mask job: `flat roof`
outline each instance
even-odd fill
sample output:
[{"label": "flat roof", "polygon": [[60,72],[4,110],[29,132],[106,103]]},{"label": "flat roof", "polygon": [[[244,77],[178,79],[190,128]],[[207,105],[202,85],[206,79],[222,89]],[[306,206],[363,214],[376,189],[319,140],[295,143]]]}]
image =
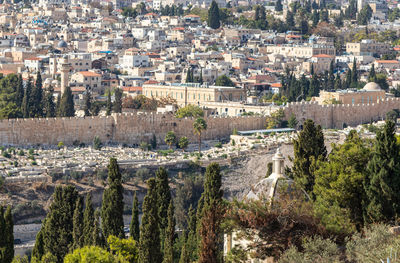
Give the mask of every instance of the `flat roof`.
[{"label": "flat roof", "polygon": [[242,131],[238,131],[238,134],[243,135],[248,135],[256,133],[267,133],[278,132],[276,133],[285,132],[292,132],[296,130],[292,128],[278,128],[276,129],[270,129],[254,130]]}]

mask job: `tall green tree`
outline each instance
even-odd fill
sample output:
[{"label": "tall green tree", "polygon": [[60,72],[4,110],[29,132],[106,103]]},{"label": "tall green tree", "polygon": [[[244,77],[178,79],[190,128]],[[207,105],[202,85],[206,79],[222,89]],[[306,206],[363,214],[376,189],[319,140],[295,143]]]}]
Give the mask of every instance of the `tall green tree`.
[{"label": "tall green tree", "polygon": [[165,237],[165,232],[168,225],[168,207],[171,200],[172,199],[169,184],[168,178],[168,174],[165,168],[164,167],[160,167],[156,172],[156,184],[157,200],[158,213],[160,233],[160,237],[163,242]]},{"label": "tall green tree", "polygon": [[162,263],[162,255],[160,245],[160,231],[159,227],[158,206],[158,197],[157,192],[156,181],[153,177],[147,181],[148,188],[147,193],[144,199],[143,204],[143,211],[142,222],[140,230],[140,239],[139,262],[144,263]]},{"label": "tall green tree", "polygon": [[56,106],[54,102],[54,95],[53,97],[54,90],[52,86],[49,86],[46,91],[44,97],[44,103],[43,103],[45,114],[44,112],[44,116],[49,117],[55,117],[56,115]]},{"label": "tall green tree", "polygon": [[69,86],[67,86],[61,98],[60,107],[60,116],[63,117],[73,117],[75,116],[74,101],[71,89]]},{"label": "tall green tree", "polygon": [[372,63],[371,70],[370,68],[368,79],[369,82],[376,82],[376,75],[374,63]]},{"label": "tall green tree", "polygon": [[132,212],[132,216],[130,226],[130,237],[134,239],[134,240],[138,242],[139,240],[140,234],[139,215],[139,204],[136,191],[135,192],[133,199]]},{"label": "tall green tree", "polygon": [[107,116],[111,115],[112,109],[111,93],[111,90],[108,90],[107,96],[106,109],[106,114]]},{"label": "tall green tree", "polygon": [[198,135],[199,147],[199,154],[201,154],[201,138],[202,132],[206,130],[207,129],[207,125],[206,121],[202,118],[197,118],[193,124],[193,129],[195,134]]},{"label": "tall green tree", "polygon": [[76,204],[73,216],[73,246],[76,250],[76,248],[80,248],[84,246],[84,233],[83,235],[84,230],[84,226],[83,205],[83,199],[81,196],[77,196]]},{"label": "tall green tree", "polygon": [[391,121],[387,121],[382,131],[378,130],[376,137],[376,142],[373,154],[367,166],[368,172],[367,179],[364,185],[368,202],[366,206],[365,219],[368,222],[390,222],[400,216],[400,179],[399,175],[400,171],[400,157],[399,146],[397,143],[395,135],[395,123]]},{"label": "tall green tree", "polygon": [[303,125],[303,130],[299,134],[297,139],[293,141],[294,145],[294,158],[289,159],[294,163],[289,174],[305,191],[311,195],[312,193],[315,182],[315,176],[316,162],[319,160],[323,161],[326,160],[327,152],[326,148],[324,144],[324,136],[320,125],[315,125],[312,120],[306,120]]},{"label": "tall green tree", "polygon": [[277,0],[275,3],[275,11],[279,12],[283,10],[282,0]]},{"label": "tall green tree", "polygon": [[43,107],[42,103],[43,101],[43,97],[42,80],[40,72],[38,70],[35,83],[30,99],[31,99],[31,111],[30,115],[33,117],[42,117],[43,115]]},{"label": "tall green tree", "polygon": [[44,244],[44,255],[48,253],[52,254],[57,258],[57,262],[62,262],[64,257],[69,251],[73,244],[73,216],[78,196],[78,192],[74,186],[57,186],[53,195],[53,201],[50,206],[50,210],[46,217],[44,224],[42,227]]},{"label": "tall green tree", "polygon": [[93,234],[95,226],[94,208],[93,207],[91,195],[89,192],[86,196],[85,201],[85,208],[83,216],[83,242],[85,246],[95,245],[95,243],[93,239]]},{"label": "tall green tree", "polygon": [[21,107],[22,105],[23,100],[24,96],[24,90],[23,79],[21,74],[18,74],[18,77],[16,91],[16,103],[18,107]]},{"label": "tall green tree", "polygon": [[207,167],[205,175],[204,190],[202,197],[204,203],[201,214],[199,235],[200,235],[199,263],[214,263],[222,262],[221,246],[222,238],[221,224],[224,213],[224,209],[222,201],[223,192],[221,188],[222,184],[221,179],[220,166],[216,163],[212,163]]},{"label": "tall green tree", "polygon": [[103,236],[106,238],[111,235],[113,235],[120,238],[124,238],[124,234],[123,211],[124,207],[123,198],[123,188],[121,179],[121,175],[117,161],[115,158],[111,158],[108,167],[108,188],[104,191],[103,195],[103,199],[101,211],[102,224]]},{"label": "tall green tree", "polygon": [[44,230],[41,230],[37,233],[34,247],[32,251],[32,262],[41,262],[41,260],[45,253],[44,243],[44,239],[43,234],[44,234]]},{"label": "tall green tree", "polygon": [[352,69],[351,74],[352,72],[351,79],[353,88],[356,84],[357,86],[358,80],[358,75],[357,66],[357,62],[355,58],[354,57]]},{"label": "tall green tree", "polygon": [[95,217],[94,225],[93,238],[93,242],[95,246],[105,247],[105,242],[106,242],[101,229],[100,223],[101,215],[101,211],[98,209],[95,210],[94,219]]},{"label": "tall green tree", "polygon": [[217,3],[213,0],[208,11],[208,16],[207,25],[213,29],[218,29],[220,26],[220,11]]},{"label": "tall green tree", "polygon": [[30,116],[31,110],[31,101],[30,99],[32,91],[32,85],[31,78],[29,78],[26,84],[22,105],[22,113],[24,118],[28,118],[32,116]]},{"label": "tall green tree", "polygon": [[[14,224],[13,223],[13,219],[11,211],[11,206],[8,206],[4,215],[4,234],[2,238],[3,240],[4,238],[5,246],[2,248],[0,245],[0,251],[2,255],[0,255],[0,257],[4,260],[0,261],[6,263],[11,263],[14,257],[14,241],[13,228]],[[1,214],[0,212],[0,216],[2,216]]]},{"label": "tall green tree", "polygon": [[114,93],[115,99],[113,106],[113,111],[116,113],[121,113],[122,111],[122,97],[123,93],[121,89],[120,88],[116,88]]},{"label": "tall green tree", "polygon": [[84,115],[87,116],[91,116],[91,112],[92,102],[91,92],[87,90],[85,95],[84,98]]},{"label": "tall green tree", "polygon": [[333,144],[333,148],[326,162],[319,162],[315,180],[314,193],[316,197],[315,207],[318,216],[327,228],[336,232],[348,233],[356,230],[361,230],[364,225],[363,214],[363,208],[365,199],[365,193],[363,185],[367,173],[366,164],[370,159],[372,150],[368,141],[361,139],[355,130],[352,130],[347,137],[345,142],[340,145]]},{"label": "tall green tree", "polygon": [[167,216],[168,220],[168,225],[165,233],[164,248],[164,252],[163,263],[173,263],[174,261],[174,252],[175,232],[175,223],[174,212],[174,208],[172,200],[171,200],[169,205],[168,208],[168,212]]}]

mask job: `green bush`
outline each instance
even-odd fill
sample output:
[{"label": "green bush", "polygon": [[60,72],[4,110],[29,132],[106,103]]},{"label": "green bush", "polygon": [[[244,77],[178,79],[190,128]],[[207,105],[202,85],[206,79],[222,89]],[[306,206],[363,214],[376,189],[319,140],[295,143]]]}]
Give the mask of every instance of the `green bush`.
[{"label": "green bush", "polygon": [[219,142],[214,145],[216,148],[222,148],[222,144],[223,143]]},{"label": "green bush", "polygon": [[97,136],[95,136],[93,142],[93,148],[96,150],[101,150],[102,146],[103,146],[101,141],[99,137]]},{"label": "green bush", "polygon": [[22,148],[20,151],[19,149],[18,155],[20,156],[24,156],[25,154],[24,150]]},{"label": "green bush", "polygon": [[146,142],[142,142],[140,145],[140,148],[144,151],[149,151],[151,149],[151,145]]},{"label": "green bush", "polygon": [[36,161],[32,161],[31,164],[33,165],[37,165],[37,162]]},{"label": "green bush", "polygon": [[11,158],[11,154],[6,151],[3,151],[2,156],[6,158]]}]

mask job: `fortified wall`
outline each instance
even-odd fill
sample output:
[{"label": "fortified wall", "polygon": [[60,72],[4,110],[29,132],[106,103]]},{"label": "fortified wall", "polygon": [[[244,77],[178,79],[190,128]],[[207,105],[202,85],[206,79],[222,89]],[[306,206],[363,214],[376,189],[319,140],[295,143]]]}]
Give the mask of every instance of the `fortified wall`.
[{"label": "fortified wall", "polygon": [[[87,144],[91,144],[95,136],[98,136],[103,143],[139,144],[144,141],[149,142],[151,138],[155,135],[159,144],[163,144],[165,135],[169,131],[174,131],[178,137],[187,136],[190,142],[197,142],[198,138],[193,132],[193,125],[194,119],[190,118],[178,119],[171,114],[152,113],[148,114],[125,113],[121,114],[113,114],[110,116],[98,116],[82,118],[75,117],[71,118],[49,118],[27,119],[12,119],[0,121],[0,144],[7,145],[57,145],[61,140],[65,144],[69,145],[76,141]],[[261,129],[265,128],[266,118],[261,116],[247,116],[245,117],[205,117],[207,124],[207,130],[202,133],[202,139],[218,139],[229,138],[234,128],[238,130],[246,130]]]},{"label": "fortified wall", "polygon": [[312,119],[316,123],[320,125],[324,128],[332,128],[341,129],[346,126],[354,126],[370,122],[371,120],[375,121],[385,119],[386,117],[386,113],[395,109],[400,109],[400,98],[386,98],[375,103],[367,104],[332,104],[322,105],[315,102],[293,102],[284,107],[286,118],[289,118],[293,113],[301,125],[306,119]]}]

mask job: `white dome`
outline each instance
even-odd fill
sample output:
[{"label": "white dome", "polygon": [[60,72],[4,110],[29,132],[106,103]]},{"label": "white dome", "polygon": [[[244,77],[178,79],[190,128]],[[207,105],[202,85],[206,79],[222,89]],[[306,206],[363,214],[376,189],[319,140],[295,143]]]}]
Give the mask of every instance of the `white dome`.
[{"label": "white dome", "polygon": [[366,84],[363,88],[363,90],[368,91],[381,91],[381,89],[379,85],[377,83],[373,82],[370,82]]}]

